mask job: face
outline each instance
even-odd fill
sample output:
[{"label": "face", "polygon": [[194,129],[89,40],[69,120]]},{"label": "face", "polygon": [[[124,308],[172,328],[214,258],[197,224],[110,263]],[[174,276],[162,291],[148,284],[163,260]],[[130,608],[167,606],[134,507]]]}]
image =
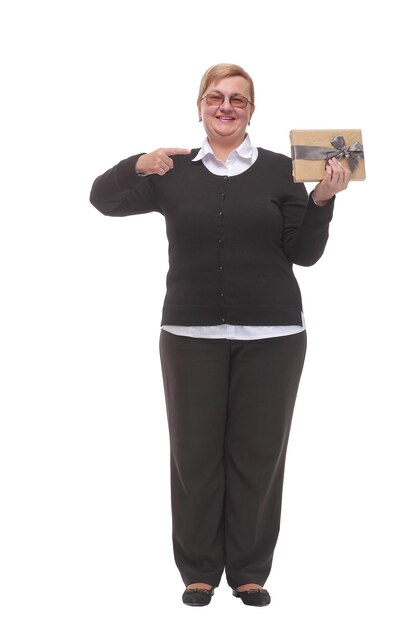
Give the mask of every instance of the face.
[{"label": "face", "polygon": [[[247,126],[253,113],[254,107],[248,103],[247,108],[241,109],[232,107],[228,99],[224,100],[223,104],[219,105],[207,105],[205,98],[200,103],[199,110],[209,141],[223,141],[227,138],[238,146],[243,141]],[[203,95],[210,93],[218,93],[226,96],[243,95],[250,101],[250,94],[248,81],[244,77],[237,76],[222,79],[216,83],[211,83],[208,87]]]}]

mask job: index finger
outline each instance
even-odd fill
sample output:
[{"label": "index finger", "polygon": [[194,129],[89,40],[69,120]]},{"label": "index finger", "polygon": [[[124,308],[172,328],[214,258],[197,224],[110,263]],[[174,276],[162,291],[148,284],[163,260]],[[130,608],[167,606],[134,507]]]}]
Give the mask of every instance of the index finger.
[{"label": "index finger", "polygon": [[184,154],[188,154],[192,151],[190,149],[172,148],[166,148],[165,151],[166,155],[171,156],[169,155]]}]

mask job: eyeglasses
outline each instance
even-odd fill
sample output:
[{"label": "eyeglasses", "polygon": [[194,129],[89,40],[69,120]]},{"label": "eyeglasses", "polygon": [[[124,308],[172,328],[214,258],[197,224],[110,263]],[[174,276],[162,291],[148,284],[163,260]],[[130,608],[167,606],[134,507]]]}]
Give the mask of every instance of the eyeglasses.
[{"label": "eyeglasses", "polygon": [[246,108],[248,103],[252,105],[253,103],[249,101],[246,97],[239,95],[234,95],[229,97],[221,94],[207,94],[200,99],[206,99],[206,104],[210,106],[219,106],[223,104],[226,98],[228,98],[230,105],[234,108]]}]

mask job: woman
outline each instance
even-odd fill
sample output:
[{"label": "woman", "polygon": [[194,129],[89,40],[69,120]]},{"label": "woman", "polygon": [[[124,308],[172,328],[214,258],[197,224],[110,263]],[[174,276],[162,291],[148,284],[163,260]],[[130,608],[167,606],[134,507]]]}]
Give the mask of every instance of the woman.
[{"label": "woman", "polygon": [[240,66],[221,64],[209,68],[202,78],[198,99],[198,113],[207,134],[201,149],[161,149],[129,157],[96,179],[92,188],[90,202],[105,215],[122,216],[158,211],[165,217],[169,249],[169,265],[160,339],[160,352],[171,447],[171,496],[174,558],[186,587],[182,597],[184,603],[193,606],[208,605],[224,571],[234,595],[250,606],[266,606],[271,600],[263,586],[269,574],[279,530],[285,458],[294,404],[305,357],[306,337],[300,292],[291,265],[313,265],[324,252],[336,193],[347,187],[351,173],[334,159],[327,164],[325,177],[308,197],[304,185],[293,183],[290,158],[252,145],[246,131],[255,109],[253,81]]}]

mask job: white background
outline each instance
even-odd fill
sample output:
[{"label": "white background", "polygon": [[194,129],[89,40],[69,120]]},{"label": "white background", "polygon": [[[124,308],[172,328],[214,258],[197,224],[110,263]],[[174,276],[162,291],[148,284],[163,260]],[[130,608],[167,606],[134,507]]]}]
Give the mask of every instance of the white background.
[{"label": "white background", "polygon": [[[415,82],[415,35],[409,2],[306,2],[190,2],[90,1],[66,3],[17,1],[2,17],[1,33],[3,69],[1,164],[1,363],[0,516],[1,620],[3,625],[126,626],[163,621],[210,624],[222,618],[287,626],[415,625],[416,507],[414,319],[415,267],[415,103],[410,85]],[[281,531],[268,584],[273,603],[259,612],[235,600],[224,577],[209,607],[196,610],[181,604],[183,584],[172,557],[168,433],[158,350],[159,328],[167,267],[167,245],[163,219],[158,213],[117,219],[103,216],[88,203],[93,179],[126,156],[164,146],[199,147],[205,134],[195,111],[199,80],[207,67],[220,61],[241,64],[255,81],[256,109],[249,131],[253,144],[288,154],[290,128],[362,128],[368,180],[354,183],[338,196],[327,249],[322,259],[312,268],[294,268],[303,293],[309,345],[288,451]]]}]

